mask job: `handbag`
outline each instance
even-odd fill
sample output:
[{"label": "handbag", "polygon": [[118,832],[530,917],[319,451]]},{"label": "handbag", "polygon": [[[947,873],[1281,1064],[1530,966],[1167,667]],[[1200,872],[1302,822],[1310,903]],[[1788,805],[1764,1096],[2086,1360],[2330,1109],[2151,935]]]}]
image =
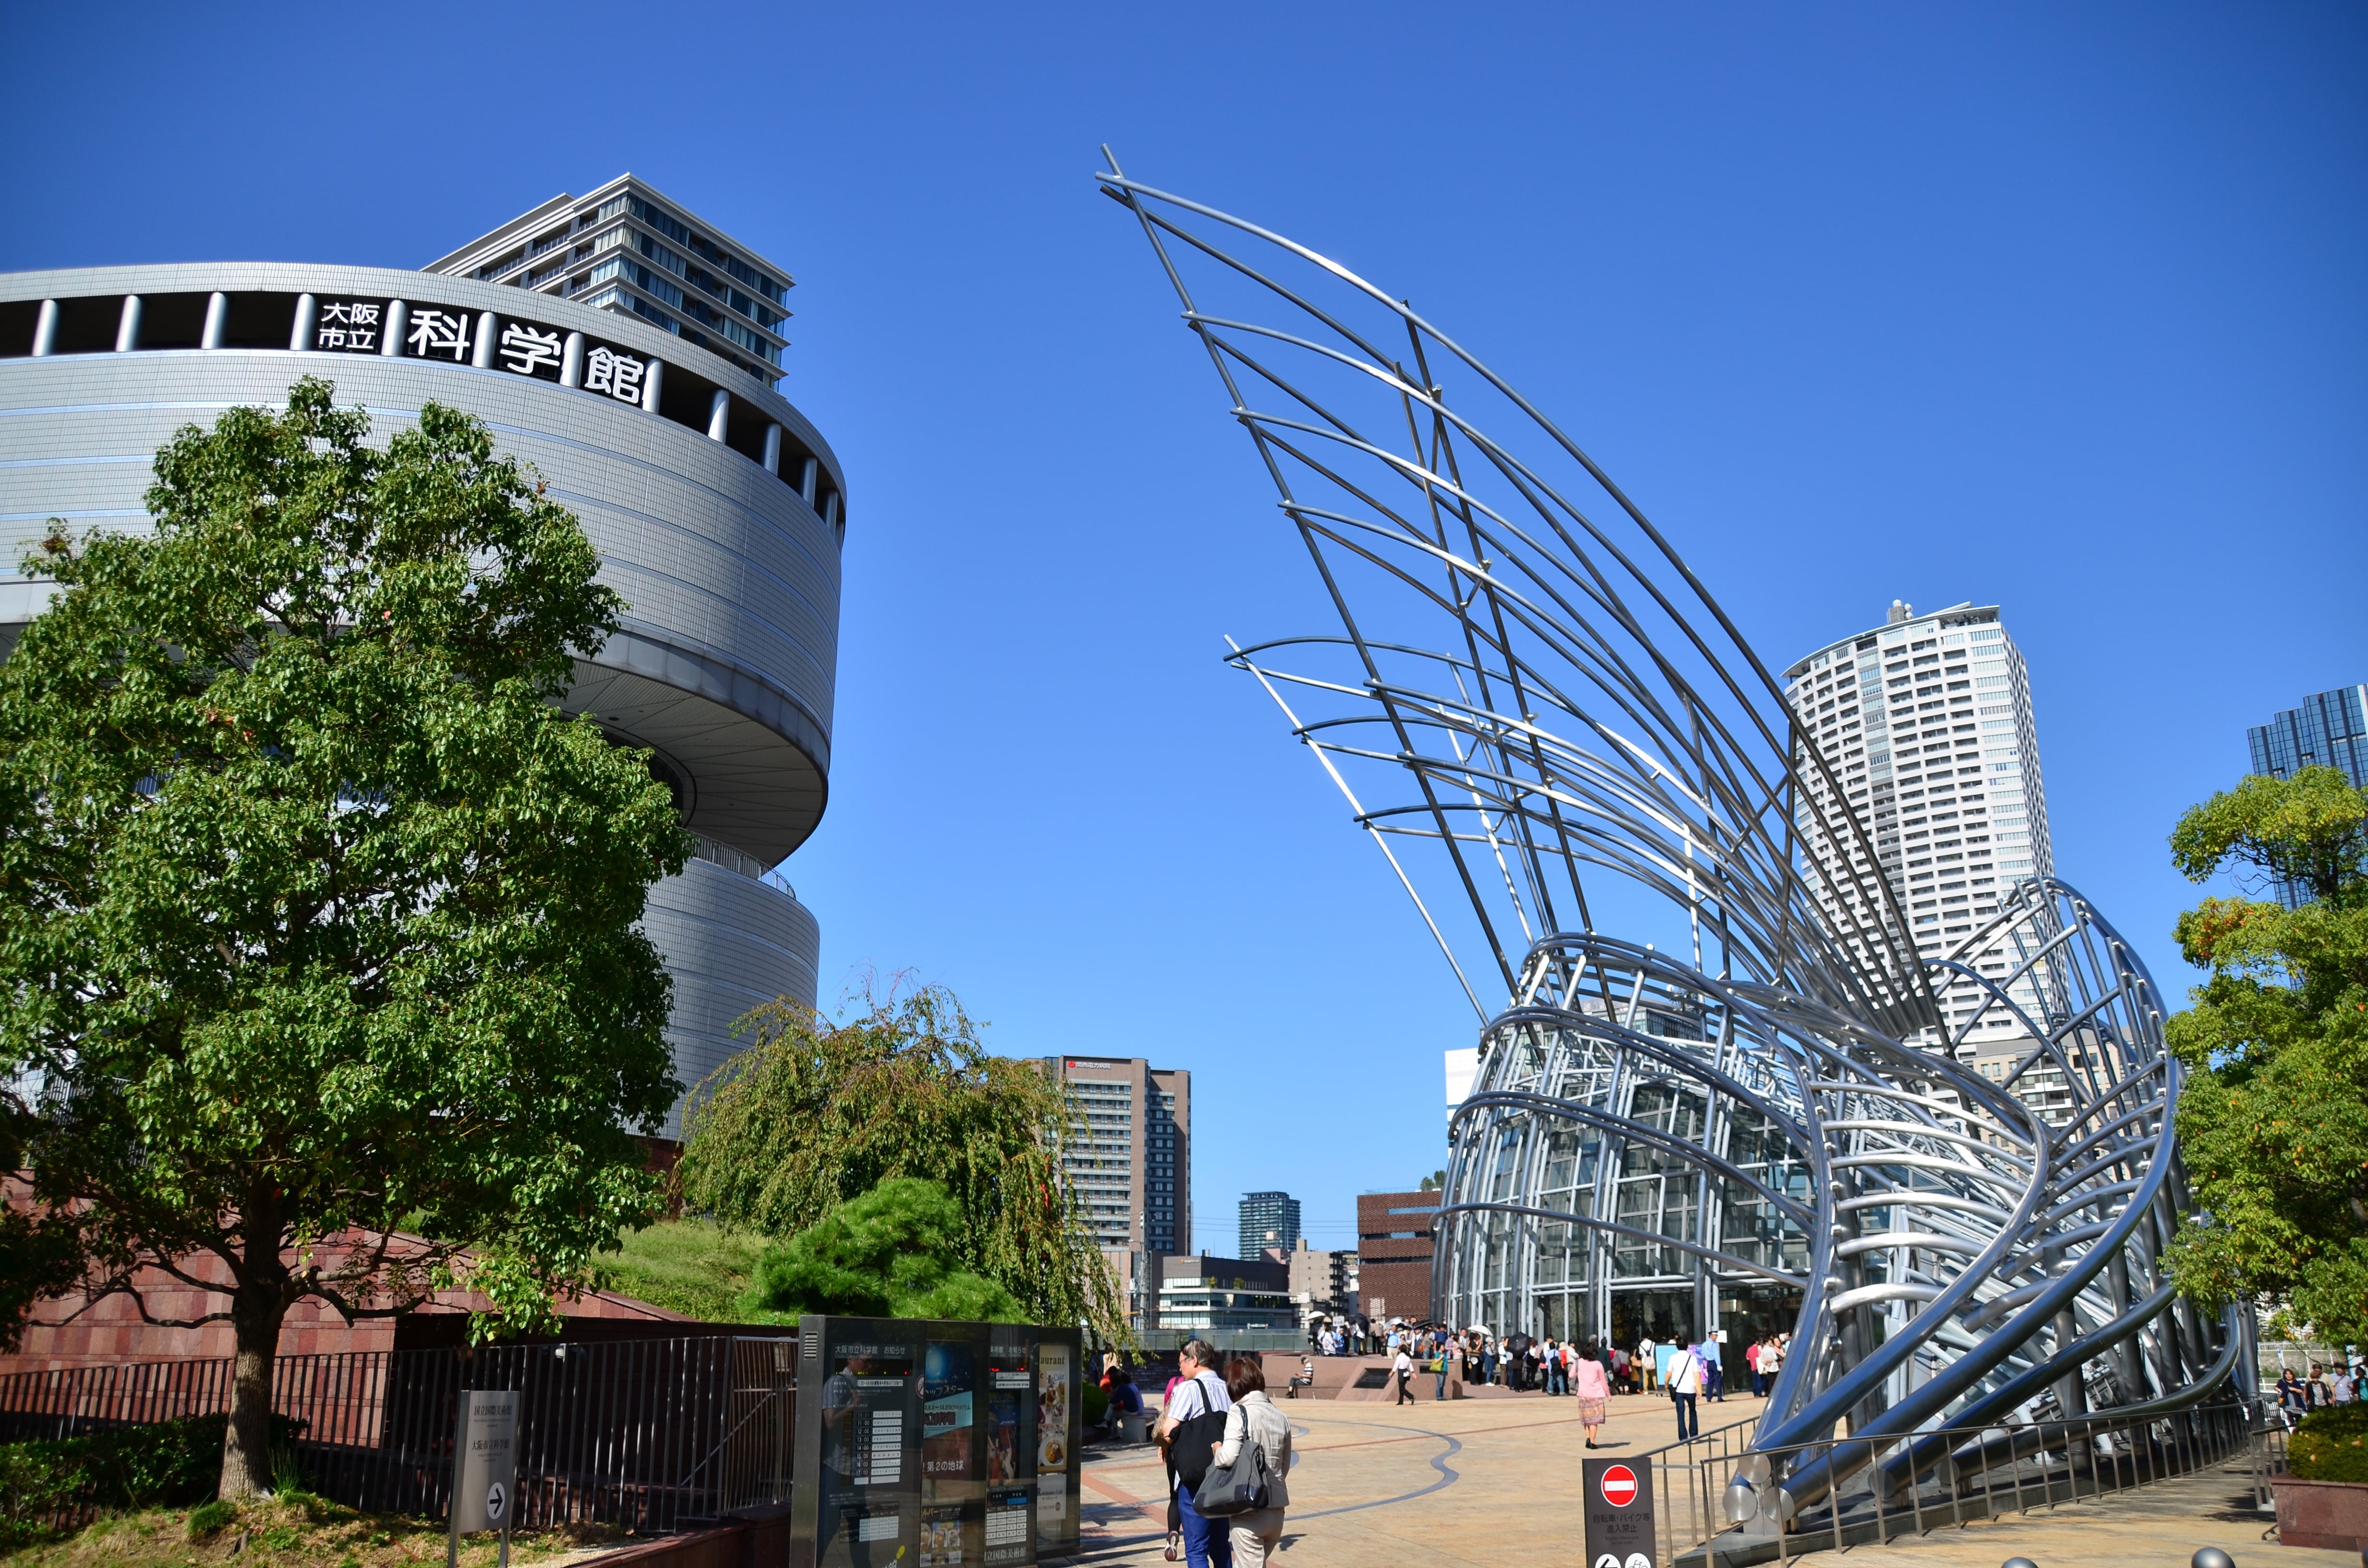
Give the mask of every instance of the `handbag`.
[{"label": "handbag", "polygon": [[1265,1462],[1261,1445],[1248,1430],[1247,1417],[1241,1451],[1232,1465],[1211,1463],[1194,1495],[1195,1509],[1205,1517],[1224,1517],[1259,1510],[1269,1506],[1270,1473]]}]

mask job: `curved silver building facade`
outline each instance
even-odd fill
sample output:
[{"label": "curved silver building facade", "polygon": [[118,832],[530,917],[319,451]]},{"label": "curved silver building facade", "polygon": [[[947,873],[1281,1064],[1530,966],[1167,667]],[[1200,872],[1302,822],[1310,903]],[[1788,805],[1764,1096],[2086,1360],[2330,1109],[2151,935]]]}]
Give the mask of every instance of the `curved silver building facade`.
[{"label": "curved silver building facade", "polygon": [[[2235,1401],[2250,1315],[2203,1312],[2173,1289],[2161,1257],[2189,1204],[2173,1131],[2183,1068],[2164,1046],[2164,1001],[2135,951],[2071,885],[2028,876],[1945,939],[1922,944],[1850,798],[1844,744],[1804,719],[1697,571],[1592,458],[1512,385],[1398,297],[1275,232],[1128,178],[1113,165],[1099,182],[1139,226],[1276,491],[1279,520],[1309,552],[1319,630],[1235,649],[1409,892],[1480,1023],[1478,1075],[1456,1111],[1434,1263],[1432,1310],[1456,1325],[1577,1338],[1706,1340],[1725,1327],[1734,1373],[1750,1339],[1781,1330],[1793,1341],[1725,1502],[1731,1519],[1771,1528],[1821,1506],[1834,1526],[1941,1463],[1972,1473],[2072,1441],[2176,1449]],[[2007,1023],[2023,1049],[1995,1079],[1959,1058],[1987,1019]],[[2046,1116],[2016,1091],[2026,1074],[2061,1073],[2070,1104]]]},{"label": "curved silver building facade", "polygon": [[591,712],[620,742],[651,748],[701,844],[700,859],[652,892],[646,925],[676,980],[672,1036],[679,1076],[693,1085],[736,1050],[728,1026],[758,1001],[815,997],[819,926],[775,870],[819,824],[827,798],[844,528],[844,475],[827,443],[798,410],[746,369],[639,319],[497,284],[399,270],[280,264],[209,264],[22,273],[0,277],[0,649],[48,602],[48,585],[21,576],[17,562],[54,516],[75,528],[142,529],[154,454],[185,424],[207,425],[233,404],[279,404],[300,375],[331,380],[340,403],[368,409],[382,439],[434,401],[473,414],[581,519],[602,557],[601,578],[628,602],[621,632],[579,668],[568,707]]}]

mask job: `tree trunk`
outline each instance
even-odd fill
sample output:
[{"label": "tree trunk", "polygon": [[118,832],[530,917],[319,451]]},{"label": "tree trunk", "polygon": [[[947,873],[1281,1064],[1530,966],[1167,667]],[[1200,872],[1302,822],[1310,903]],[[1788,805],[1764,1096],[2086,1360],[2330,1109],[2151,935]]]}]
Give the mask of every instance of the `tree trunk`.
[{"label": "tree trunk", "polygon": [[278,1214],[275,1195],[251,1206],[242,1217],[246,1252],[233,1301],[235,1359],[219,1495],[225,1500],[268,1494],[273,1485],[270,1432],[277,1345],[286,1307],[285,1269],[279,1256]]}]

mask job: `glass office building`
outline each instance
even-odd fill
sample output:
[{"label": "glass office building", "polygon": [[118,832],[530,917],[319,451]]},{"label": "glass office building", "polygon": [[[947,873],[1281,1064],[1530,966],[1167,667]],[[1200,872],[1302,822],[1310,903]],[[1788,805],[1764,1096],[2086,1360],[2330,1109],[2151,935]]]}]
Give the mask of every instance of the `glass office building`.
[{"label": "glass office building", "polygon": [[[2295,708],[2274,714],[2269,723],[2247,730],[2251,772],[2283,779],[2302,768],[2316,766],[2332,767],[2342,772],[2355,788],[2368,788],[2368,685],[2357,685],[2313,694]],[[2290,907],[2298,906],[2304,897],[2295,887],[2280,880],[2273,884],[2276,896]]]}]

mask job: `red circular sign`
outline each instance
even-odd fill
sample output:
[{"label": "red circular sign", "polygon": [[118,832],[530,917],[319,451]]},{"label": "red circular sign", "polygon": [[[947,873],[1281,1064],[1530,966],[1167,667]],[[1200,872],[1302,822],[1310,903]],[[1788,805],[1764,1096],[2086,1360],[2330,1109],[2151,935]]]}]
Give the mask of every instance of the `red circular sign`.
[{"label": "red circular sign", "polygon": [[1634,1473],[1625,1465],[1614,1465],[1603,1471],[1599,1484],[1606,1502],[1616,1507],[1624,1507],[1636,1499],[1638,1486]]}]

